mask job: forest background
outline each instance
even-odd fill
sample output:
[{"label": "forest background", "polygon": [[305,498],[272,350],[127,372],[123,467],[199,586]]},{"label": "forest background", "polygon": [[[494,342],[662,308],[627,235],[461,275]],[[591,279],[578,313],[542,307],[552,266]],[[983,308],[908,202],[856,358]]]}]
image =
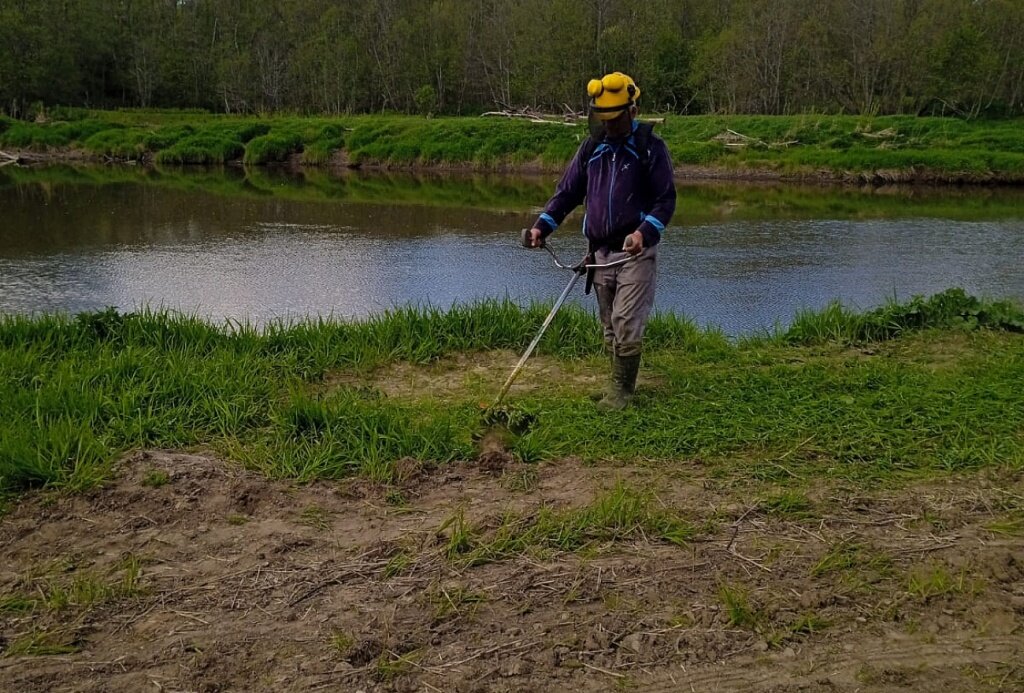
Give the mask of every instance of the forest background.
[{"label": "forest background", "polygon": [[0,0],[0,111],[24,119],[48,104],[100,108],[190,108],[232,113],[366,113],[475,114],[488,109],[530,107],[547,111],[582,110],[586,80],[612,70],[628,71],[641,85],[643,110],[688,114],[897,114],[999,117],[1024,114],[1024,0],[541,0],[65,0]]}]

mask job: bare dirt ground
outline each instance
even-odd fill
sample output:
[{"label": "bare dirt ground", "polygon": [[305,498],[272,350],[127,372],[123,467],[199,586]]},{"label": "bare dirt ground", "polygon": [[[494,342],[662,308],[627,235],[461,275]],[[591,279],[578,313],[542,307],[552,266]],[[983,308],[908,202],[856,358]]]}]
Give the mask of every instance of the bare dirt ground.
[{"label": "bare dirt ground", "polygon": [[[869,492],[842,483],[820,482],[797,499],[763,485],[718,477],[697,461],[677,464],[671,473],[642,467],[586,466],[570,460],[536,466],[464,463],[433,470],[405,464],[402,484],[384,489],[358,481],[301,486],[272,481],[207,455],[151,451],[131,456],[108,487],[71,497],[40,493],[27,496],[0,521],[0,691],[475,691],[560,690],[729,691],[1024,691],[1024,477],[996,472]],[[475,523],[487,523],[509,512],[527,516],[542,507],[581,506],[618,482],[648,490],[697,529],[693,541],[684,546],[642,540],[597,544],[580,553],[534,552],[474,567],[450,560],[444,553],[457,512]]]}]

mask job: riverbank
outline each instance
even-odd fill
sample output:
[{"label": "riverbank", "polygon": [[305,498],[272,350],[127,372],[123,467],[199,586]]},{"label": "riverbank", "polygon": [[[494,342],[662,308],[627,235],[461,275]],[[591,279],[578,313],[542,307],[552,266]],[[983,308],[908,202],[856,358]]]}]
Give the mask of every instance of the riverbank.
[{"label": "riverbank", "polygon": [[[528,213],[547,199],[558,174],[515,174],[432,171],[368,171],[311,167],[296,171],[283,167],[227,166],[196,167],[79,163],[0,168],[0,191],[17,190],[18,198],[44,201],[60,189],[66,197],[75,191],[132,186],[227,198],[272,199],[303,203],[357,203],[481,210],[509,213]],[[911,217],[977,221],[1019,218],[1024,210],[1024,187],[1000,186],[830,185],[815,183],[726,181],[686,178],[677,182],[677,207],[683,211],[673,222],[680,226],[742,220],[760,221],[820,218],[841,219],[894,219]]]},{"label": "riverbank", "polygon": [[[134,161],[167,165],[220,164],[419,170],[558,172],[586,134],[584,124],[500,118],[427,118],[407,116],[295,117],[233,117],[187,112],[103,111],[68,111],[47,123],[26,123],[0,118],[0,148],[16,160],[31,164],[67,161]],[[656,129],[669,145],[678,177],[691,179],[820,181],[842,183],[1021,184],[1024,177],[1024,120],[968,121],[942,118],[825,116],[805,115],[768,117],[729,116],[666,116]]]},{"label": "riverbank", "polygon": [[288,690],[607,689],[610,684],[649,690],[747,690],[775,682],[850,691],[899,683],[903,690],[1001,690],[1021,684],[1024,554],[1024,311],[1015,305],[979,301],[955,290],[857,315],[837,306],[797,317],[787,331],[733,342],[670,314],[653,319],[635,409],[602,416],[587,395],[600,387],[607,367],[593,315],[570,307],[561,314],[509,397],[518,430],[486,436],[481,414],[546,311],[493,302],[444,311],[404,310],[360,323],[316,322],[254,331],[166,313],[0,317],[0,479],[6,503],[0,523],[0,687],[39,692],[72,675],[82,690],[125,688]]}]

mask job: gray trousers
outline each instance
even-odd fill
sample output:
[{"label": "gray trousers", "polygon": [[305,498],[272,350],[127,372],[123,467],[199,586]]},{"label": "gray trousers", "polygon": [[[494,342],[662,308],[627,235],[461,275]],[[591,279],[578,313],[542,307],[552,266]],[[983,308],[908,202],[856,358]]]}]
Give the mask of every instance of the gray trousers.
[{"label": "gray trousers", "polygon": [[[641,353],[643,336],[647,320],[654,303],[655,290],[657,245],[643,250],[636,259],[619,266],[595,271],[594,288],[598,301],[600,319],[603,327],[606,348],[617,356],[635,356]],[[625,253],[600,250],[595,253],[595,264],[603,264],[623,258]]]}]

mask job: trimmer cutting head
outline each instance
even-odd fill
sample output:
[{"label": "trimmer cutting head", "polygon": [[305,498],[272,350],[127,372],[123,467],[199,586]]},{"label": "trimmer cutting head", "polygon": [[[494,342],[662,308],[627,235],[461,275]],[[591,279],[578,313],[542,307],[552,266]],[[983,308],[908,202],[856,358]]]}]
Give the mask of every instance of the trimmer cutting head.
[{"label": "trimmer cutting head", "polygon": [[536,422],[537,418],[535,414],[529,413],[511,404],[498,403],[484,408],[481,418],[483,425],[488,428],[502,427],[515,435],[522,435],[529,431]]}]

